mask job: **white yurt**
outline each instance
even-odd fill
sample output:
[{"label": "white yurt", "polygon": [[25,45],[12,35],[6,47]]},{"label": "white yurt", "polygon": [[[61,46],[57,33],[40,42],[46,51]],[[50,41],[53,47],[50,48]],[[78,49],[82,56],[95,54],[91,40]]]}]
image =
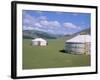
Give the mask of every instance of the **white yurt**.
[{"label": "white yurt", "polygon": [[71,39],[66,41],[65,44],[65,52],[69,53],[78,54],[90,54],[91,46],[91,39],[90,35],[79,35]]},{"label": "white yurt", "polygon": [[35,46],[46,46],[47,45],[47,41],[45,39],[41,38],[36,38],[32,40],[32,45]]}]

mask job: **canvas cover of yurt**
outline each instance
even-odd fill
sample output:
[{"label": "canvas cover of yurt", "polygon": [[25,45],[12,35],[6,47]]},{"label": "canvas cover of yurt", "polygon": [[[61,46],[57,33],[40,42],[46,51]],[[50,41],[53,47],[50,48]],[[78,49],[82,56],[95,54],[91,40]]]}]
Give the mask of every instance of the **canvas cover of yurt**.
[{"label": "canvas cover of yurt", "polygon": [[69,53],[78,54],[90,54],[91,48],[91,36],[89,35],[79,35],[71,39],[66,41],[65,44],[65,52]]},{"label": "canvas cover of yurt", "polygon": [[32,45],[35,46],[46,46],[47,45],[47,41],[45,39],[41,38],[36,38],[32,40]]}]

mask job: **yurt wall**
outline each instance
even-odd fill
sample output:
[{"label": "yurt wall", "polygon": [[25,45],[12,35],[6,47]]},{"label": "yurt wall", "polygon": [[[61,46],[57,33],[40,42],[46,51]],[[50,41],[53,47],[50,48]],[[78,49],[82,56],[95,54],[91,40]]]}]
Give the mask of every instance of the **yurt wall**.
[{"label": "yurt wall", "polygon": [[[83,36],[83,35],[80,35],[73,38],[72,39],[65,42],[65,51],[66,53],[72,53],[72,54],[90,54],[91,46],[90,44],[92,44],[90,43],[90,39],[88,35],[85,36],[85,35]],[[84,37],[86,37],[84,38]],[[83,38],[83,39],[82,38]],[[85,38],[86,38],[86,39]],[[81,40],[82,39],[82,40]]]},{"label": "yurt wall", "polygon": [[32,45],[35,46],[46,46],[47,45],[47,41],[41,38],[37,38],[32,40]]}]

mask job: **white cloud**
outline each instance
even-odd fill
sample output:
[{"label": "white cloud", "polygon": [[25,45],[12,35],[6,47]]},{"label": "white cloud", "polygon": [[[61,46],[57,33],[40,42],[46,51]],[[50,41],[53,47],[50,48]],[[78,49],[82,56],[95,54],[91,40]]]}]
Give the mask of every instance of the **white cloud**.
[{"label": "white cloud", "polygon": [[35,19],[36,18],[26,13],[24,13],[23,16],[23,25],[26,26],[32,26],[38,21]]},{"label": "white cloud", "polygon": [[36,18],[39,20],[47,20],[47,17],[45,16],[41,16]]},{"label": "white cloud", "polygon": [[27,26],[23,26],[23,30],[33,30],[33,27],[28,26],[27,28]]},{"label": "white cloud", "polygon": [[78,13],[73,13],[72,15],[74,16],[78,16]]},{"label": "white cloud", "polygon": [[76,24],[74,24],[70,22],[65,22],[67,23],[63,23],[63,25],[65,28],[72,29],[80,29],[80,27],[75,25]]},{"label": "white cloud", "polygon": [[41,19],[40,24],[44,26],[48,26],[49,24],[50,23],[46,20],[42,20]]},{"label": "white cloud", "polygon": [[52,21],[49,23],[53,26],[57,27],[61,26],[59,22],[57,21]]},{"label": "white cloud", "polygon": [[[28,29],[29,30],[38,28],[36,29],[41,29],[48,30],[46,29],[55,30],[57,27],[58,29],[61,25],[60,22],[56,21],[57,20],[51,21],[50,21],[45,17],[47,16],[43,16],[35,17],[28,14],[24,14],[23,19],[23,26],[26,26],[22,28],[25,28],[25,30]],[[30,26],[30,27],[29,28],[29,26]]]},{"label": "white cloud", "polygon": [[46,20],[42,20],[41,19],[40,24],[46,27],[50,28],[52,28],[50,27],[55,28],[60,26],[60,23],[57,21],[50,21]]},{"label": "white cloud", "polygon": [[35,30],[46,31],[52,33],[56,34],[55,33],[61,34],[59,33],[63,34],[67,33],[67,31],[72,29],[75,30],[79,30],[80,28],[80,27],[70,22],[62,23],[58,22],[60,21],[54,20],[47,20],[49,19],[45,16],[41,16],[37,17],[30,15],[26,13],[24,13],[23,16],[23,30]]},{"label": "white cloud", "polygon": [[33,24],[37,27],[41,27],[43,26],[39,23],[38,23]]}]

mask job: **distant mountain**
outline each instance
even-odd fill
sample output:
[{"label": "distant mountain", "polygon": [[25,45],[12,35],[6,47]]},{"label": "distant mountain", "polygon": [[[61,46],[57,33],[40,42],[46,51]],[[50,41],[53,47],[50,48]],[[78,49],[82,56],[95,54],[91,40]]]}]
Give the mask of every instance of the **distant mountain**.
[{"label": "distant mountain", "polygon": [[91,30],[92,29],[88,28],[86,29],[85,29],[81,31],[76,33],[77,34],[84,35],[89,34],[87,35],[91,35]]},{"label": "distant mountain", "polygon": [[87,35],[85,34],[91,35],[91,29],[89,28],[82,30],[78,32],[74,33],[70,35],[67,35],[63,36],[67,39],[70,39],[80,34],[81,35]]},{"label": "distant mountain", "polygon": [[40,38],[38,37],[49,39],[55,39],[59,36],[45,32],[41,31],[33,30],[23,30],[23,38],[29,39]]},{"label": "distant mountain", "polygon": [[52,39],[63,38],[70,39],[80,34],[80,35],[89,34],[90,36],[90,31],[91,33],[90,28],[88,28],[83,30],[82,30],[78,32],[74,33],[70,35],[71,34],[63,35],[53,34],[41,31],[35,30],[23,30],[23,38],[30,39],[39,38],[39,37],[47,39]]}]

